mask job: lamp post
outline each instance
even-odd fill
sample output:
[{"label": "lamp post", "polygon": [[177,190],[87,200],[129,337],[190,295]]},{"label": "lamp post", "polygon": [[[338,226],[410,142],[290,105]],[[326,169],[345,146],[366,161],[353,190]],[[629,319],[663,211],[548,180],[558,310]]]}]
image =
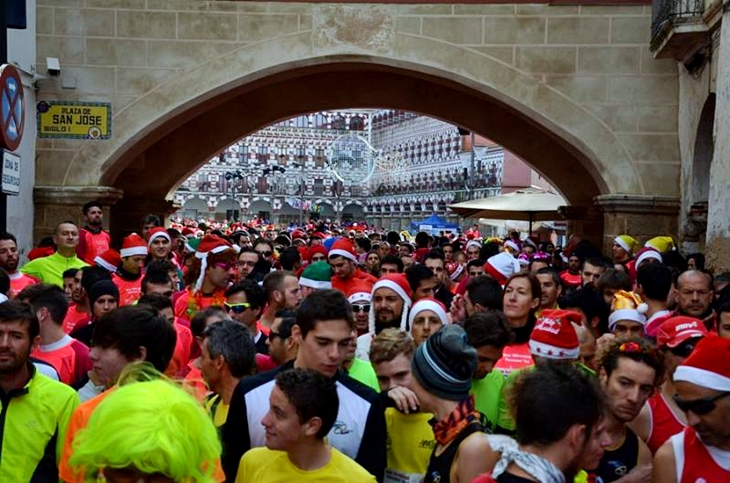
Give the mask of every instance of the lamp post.
[{"label": "lamp post", "polygon": [[243,180],[243,176],[239,170],[233,171],[235,172],[229,171],[225,172],[225,179],[229,181],[230,185],[231,193],[231,198],[234,203],[234,209],[232,214],[234,219],[234,221],[238,221],[238,217],[237,212],[239,210],[235,210],[235,202],[236,204],[235,195],[235,182],[232,180]]}]

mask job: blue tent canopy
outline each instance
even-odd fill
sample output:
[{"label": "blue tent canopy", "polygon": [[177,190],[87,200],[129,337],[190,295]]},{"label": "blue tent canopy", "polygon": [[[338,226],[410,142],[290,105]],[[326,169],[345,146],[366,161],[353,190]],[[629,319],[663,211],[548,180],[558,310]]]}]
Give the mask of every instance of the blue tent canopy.
[{"label": "blue tent canopy", "polygon": [[425,231],[434,234],[438,234],[439,231],[458,231],[458,224],[450,223],[434,214],[423,220],[411,222],[411,229],[417,232],[420,231]]}]

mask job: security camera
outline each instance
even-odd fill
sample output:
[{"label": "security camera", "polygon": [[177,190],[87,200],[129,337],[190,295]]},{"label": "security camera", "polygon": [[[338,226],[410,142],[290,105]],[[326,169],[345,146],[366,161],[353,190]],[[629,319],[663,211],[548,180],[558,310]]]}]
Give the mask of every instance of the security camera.
[{"label": "security camera", "polygon": [[46,60],[47,67],[47,71],[50,76],[59,76],[61,71],[59,59],[52,57],[48,57]]}]

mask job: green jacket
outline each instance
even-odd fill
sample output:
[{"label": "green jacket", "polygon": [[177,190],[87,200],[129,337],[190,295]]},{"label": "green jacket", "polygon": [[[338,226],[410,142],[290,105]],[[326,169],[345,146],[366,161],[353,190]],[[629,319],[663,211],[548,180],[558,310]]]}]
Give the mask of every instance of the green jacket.
[{"label": "green jacket", "polygon": [[73,268],[81,268],[89,265],[84,262],[75,255],[69,258],[62,256],[57,252],[52,255],[32,260],[19,269],[23,273],[36,278],[42,282],[59,286],[63,288],[63,273],[67,270]]}]

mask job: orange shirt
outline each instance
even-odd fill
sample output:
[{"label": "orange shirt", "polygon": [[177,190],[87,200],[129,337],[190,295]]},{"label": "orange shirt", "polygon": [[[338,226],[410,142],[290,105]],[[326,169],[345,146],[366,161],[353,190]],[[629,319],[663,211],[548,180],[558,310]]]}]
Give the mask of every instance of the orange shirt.
[{"label": "orange shirt", "polygon": [[[67,313],[62,325],[62,328],[65,333],[70,334],[74,330],[88,324],[90,318],[90,314],[78,310],[79,308],[77,304],[71,303],[69,306]],[[86,323],[82,323],[82,321],[86,321]]]},{"label": "orange shirt", "polygon": [[28,286],[40,283],[37,279],[31,276],[21,273],[19,271],[13,274],[9,274],[10,282],[10,289],[8,293],[8,298],[13,299],[17,296],[18,293]]},{"label": "orange shirt", "polygon": [[131,281],[126,280],[116,274],[112,274],[112,282],[117,286],[120,295],[119,306],[134,305],[141,296],[141,285],[142,277],[139,277],[137,280]]},{"label": "orange shirt", "polygon": [[165,374],[171,377],[182,377],[186,371],[191,358],[191,345],[193,342],[193,337],[190,329],[178,323],[173,323],[177,336],[174,352]]}]

